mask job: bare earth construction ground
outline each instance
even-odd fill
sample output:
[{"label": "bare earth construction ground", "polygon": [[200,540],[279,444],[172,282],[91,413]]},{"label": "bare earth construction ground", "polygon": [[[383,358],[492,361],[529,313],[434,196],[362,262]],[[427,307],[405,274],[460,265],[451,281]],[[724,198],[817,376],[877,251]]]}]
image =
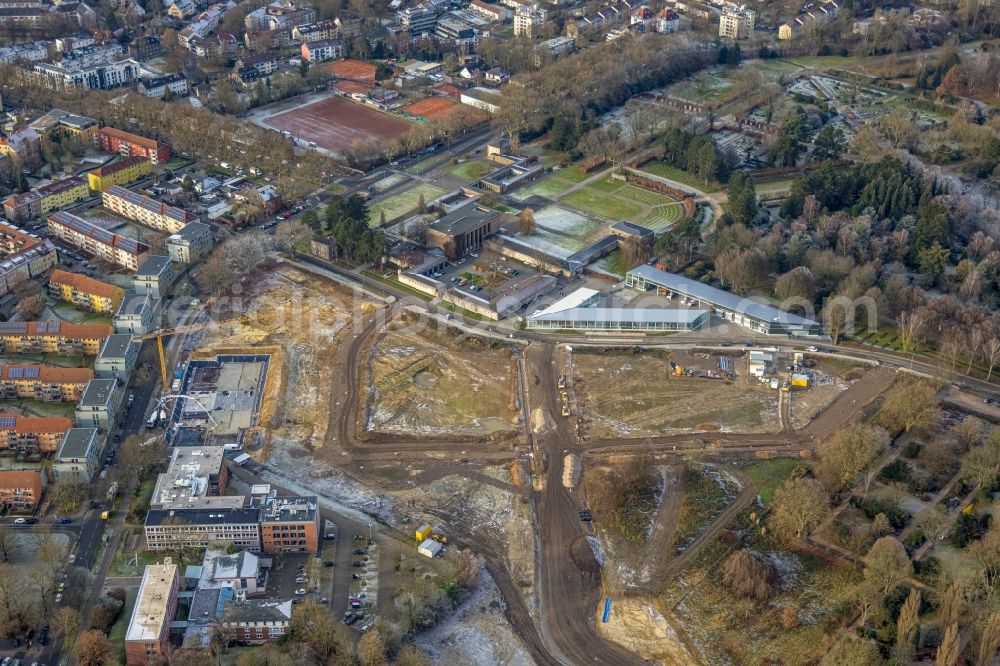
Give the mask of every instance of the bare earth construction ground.
[{"label": "bare earth construction ground", "polygon": [[436,436],[446,434],[484,435],[512,431],[517,427],[513,396],[515,365],[511,352],[502,348],[490,348],[487,343],[474,338],[459,342],[451,334],[427,330],[412,332],[393,329],[373,349],[370,361],[371,386],[367,424],[370,431]]},{"label": "bare earth construction ground", "polygon": [[748,382],[743,376],[731,383],[725,380],[670,376],[670,357],[664,353],[641,353],[618,352],[605,354],[579,353],[574,354],[575,375],[578,391],[582,388],[582,417],[586,423],[588,436],[596,438],[653,436],[693,430],[753,432],[776,432],[781,428],[777,415],[777,392],[756,381]]},{"label": "bare earth construction ground", "polygon": [[280,131],[287,131],[293,136],[302,140],[313,142],[319,147],[339,154],[359,143],[371,143],[384,144],[408,132],[412,126],[405,121],[339,97],[331,97],[268,117],[263,122],[268,126]]}]

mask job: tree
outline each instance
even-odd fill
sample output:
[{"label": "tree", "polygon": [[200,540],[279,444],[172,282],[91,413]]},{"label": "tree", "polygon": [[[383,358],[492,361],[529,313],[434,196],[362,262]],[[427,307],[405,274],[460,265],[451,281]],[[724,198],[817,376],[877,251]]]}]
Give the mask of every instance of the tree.
[{"label": "tree", "polygon": [[402,647],[396,655],[395,666],[430,666],[430,661],[416,646],[408,643]]},{"label": "tree", "polygon": [[920,343],[922,332],[927,320],[926,313],[920,309],[901,313],[897,319],[898,333],[901,348],[904,354],[909,354],[911,359],[911,367],[914,350],[916,346]]},{"label": "tree", "polygon": [[937,421],[939,414],[936,389],[926,381],[909,379],[896,382],[886,395],[874,422],[892,432],[909,432],[914,429],[925,429]]},{"label": "tree", "polygon": [[717,276],[733,291],[739,294],[745,294],[760,286],[769,272],[768,259],[761,248],[739,248],[735,247],[722,252],[715,260]]},{"label": "tree", "polygon": [[989,666],[993,661],[1000,649],[1000,612],[993,612],[988,615],[983,625],[981,630],[974,663],[975,666]]},{"label": "tree", "polygon": [[774,285],[775,297],[782,302],[797,300],[812,303],[816,295],[816,286],[814,277],[810,269],[804,266],[797,266],[777,278]]},{"label": "tree", "polygon": [[982,445],[974,449],[965,456],[964,463],[966,477],[977,487],[986,490],[992,488],[1000,474],[1000,434],[995,430],[993,435]]},{"label": "tree", "polygon": [[845,138],[842,130],[832,125],[827,124],[819,131],[814,139],[814,143],[813,158],[818,161],[829,160],[838,160],[843,152],[845,145]]},{"label": "tree", "polygon": [[74,607],[62,605],[58,607],[52,614],[51,623],[50,625],[54,636],[63,639],[67,646],[71,646],[80,628],[81,620],[80,613]]},{"label": "tree", "polygon": [[765,601],[770,595],[776,574],[772,566],[758,558],[747,549],[741,549],[733,552],[726,560],[722,569],[722,579],[724,584],[735,594],[741,597],[753,599],[757,601]]},{"label": "tree", "polygon": [[909,663],[912,657],[916,643],[919,637],[918,617],[919,613],[921,596],[919,589],[913,588],[901,608],[897,623],[897,633],[893,653],[898,663],[903,664]]},{"label": "tree", "polygon": [[864,560],[865,568],[864,573],[866,580],[870,581],[884,595],[901,583],[912,573],[912,566],[903,546],[894,536],[885,536],[875,541]]},{"label": "tree", "polygon": [[1000,338],[996,337],[991,337],[986,341],[983,354],[988,365],[988,370],[987,381],[990,381],[993,371],[1000,360]]},{"label": "tree", "polygon": [[386,641],[382,629],[380,625],[376,625],[363,635],[357,646],[357,655],[360,662],[361,666],[381,666],[386,663]]},{"label": "tree", "polygon": [[535,233],[536,227],[533,208],[525,207],[519,214],[517,220],[517,229],[519,234],[524,235],[530,235]]},{"label": "tree", "polygon": [[935,666],[956,666],[961,656],[961,639],[957,623],[954,623],[947,626],[945,630],[940,644],[937,651],[935,662]]},{"label": "tree", "polygon": [[291,635],[294,640],[308,644],[321,662],[325,663],[333,657],[350,651],[351,643],[345,627],[342,623],[336,621],[326,606],[313,601],[307,601],[293,607],[291,626]]},{"label": "tree", "polygon": [[74,652],[78,666],[105,666],[112,654],[112,646],[104,632],[97,630],[90,630],[81,634],[75,645]]},{"label": "tree", "polygon": [[933,503],[929,503],[915,515],[915,525],[929,541],[936,541],[946,536],[950,528],[950,521],[946,512],[939,506]]},{"label": "tree", "polygon": [[819,446],[819,453],[823,463],[832,466],[840,485],[849,485],[857,475],[870,465],[886,448],[889,442],[888,434],[882,429],[862,424],[854,424],[838,431]]},{"label": "tree", "polygon": [[885,663],[882,657],[877,644],[868,638],[853,639],[846,637],[836,643],[830,651],[825,654],[820,662],[820,666],[842,666],[848,664],[852,666],[880,666]]},{"label": "tree", "polygon": [[619,239],[619,249],[622,260],[626,266],[630,269],[647,262],[650,257],[650,245],[647,240],[633,236]]},{"label": "tree", "polygon": [[932,245],[917,252],[917,262],[921,272],[932,278],[936,278],[943,273],[950,257],[950,250],[935,240]]},{"label": "tree", "polygon": [[40,295],[33,295],[21,300],[15,305],[14,312],[20,316],[24,320],[35,320],[41,315],[45,308],[45,299]]},{"label": "tree", "polygon": [[956,581],[952,581],[941,594],[939,602],[939,611],[938,615],[940,626],[946,626],[958,622],[960,617],[964,600],[962,590],[962,586]]},{"label": "tree", "polygon": [[786,481],[783,486],[775,491],[773,501],[772,525],[778,533],[786,538],[796,537],[800,539],[825,518],[829,512],[829,498],[819,482],[814,479],[805,477],[796,477]]},{"label": "tree", "polygon": [[744,226],[751,226],[756,222],[759,211],[755,186],[749,175],[742,171],[733,171],[729,178],[728,197],[728,211],[736,224]]}]

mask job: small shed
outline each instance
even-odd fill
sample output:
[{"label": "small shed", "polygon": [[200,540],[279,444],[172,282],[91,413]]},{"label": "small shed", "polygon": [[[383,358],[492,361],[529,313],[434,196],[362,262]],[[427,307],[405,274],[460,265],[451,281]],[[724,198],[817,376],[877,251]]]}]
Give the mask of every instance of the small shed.
[{"label": "small shed", "polygon": [[418,553],[430,558],[434,558],[440,554],[443,548],[442,544],[431,539],[425,539],[418,548]]},{"label": "small shed", "polygon": [[416,540],[421,542],[427,540],[433,532],[431,525],[424,523],[416,530],[415,535]]}]

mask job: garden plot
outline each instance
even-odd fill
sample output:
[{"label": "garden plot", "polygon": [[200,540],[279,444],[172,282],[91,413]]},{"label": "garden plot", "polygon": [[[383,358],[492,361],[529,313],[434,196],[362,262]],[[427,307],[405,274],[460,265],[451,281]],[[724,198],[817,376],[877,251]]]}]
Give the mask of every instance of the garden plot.
[{"label": "garden plot", "polygon": [[395,173],[378,181],[374,185],[375,191],[379,193],[383,192],[409,179],[406,176],[398,173]]},{"label": "garden plot", "polygon": [[413,334],[394,326],[371,351],[366,427],[371,431],[430,435],[450,434],[487,435],[516,431],[517,419],[514,394],[516,366],[512,352],[475,338],[459,342],[453,332],[421,331]]},{"label": "garden plot", "polygon": [[566,258],[586,247],[589,244],[584,240],[550,232],[542,228],[537,228],[535,232],[528,237],[519,237],[545,252],[561,258]]},{"label": "garden plot", "polygon": [[576,381],[581,402],[581,413],[590,437],[640,437],[682,432],[704,431],[774,432],[781,428],[777,416],[777,394],[758,382],[748,382],[741,379],[734,383],[721,380],[671,376],[670,358],[667,354],[648,351],[639,355],[622,352],[603,354],[580,353],[574,357],[577,371]]},{"label": "garden plot", "polygon": [[710,104],[720,101],[732,88],[732,82],[719,71],[702,72],[694,77],[677,83],[667,88],[666,93],[671,96],[700,104]]}]

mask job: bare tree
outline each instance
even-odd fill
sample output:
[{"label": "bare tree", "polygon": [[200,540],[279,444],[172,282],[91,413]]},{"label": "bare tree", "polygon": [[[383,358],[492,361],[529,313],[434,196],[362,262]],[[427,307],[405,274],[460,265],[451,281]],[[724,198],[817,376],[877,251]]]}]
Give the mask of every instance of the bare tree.
[{"label": "bare tree", "polygon": [[519,214],[517,220],[517,229],[519,234],[524,235],[530,235],[535,233],[536,227],[534,212],[530,207],[525,207]]},{"label": "bare tree", "polygon": [[902,582],[912,573],[912,567],[904,546],[894,537],[886,535],[875,542],[864,559],[865,567],[864,573],[866,580],[868,580],[885,595]]},{"label": "bare tree", "polygon": [[772,516],[772,523],[776,530],[787,538],[793,536],[800,539],[805,535],[829,513],[829,498],[819,482],[814,479],[803,477],[796,477],[785,482],[783,486],[775,491],[773,499],[774,510]]},{"label": "bare tree", "polygon": [[915,346],[920,343],[920,337],[927,320],[926,313],[920,310],[901,313],[897,319],[898,333],[901,348],[904,354],[909,354],[912,363]]},{"label": "bare tree", "polygon": [[897,623],[897,634],[893,653],[899,664],[908,664],[912,656],[918,634],[918,619],[921,596],[919,589],[913,588],[901,608]]},{"label": "bare tree", "polygon": [[987,616],[981,631],[974,664],[977,666],[987,666],[992,662],[1000,648],[1000,612],[993,612]]},{"label": "bare tree", "polygon": [[756,557],[749,550],[741,549],[732,553],[726,560],[722,568],[722,579],[724,584],[737,595],[759,601],[764,601],[770,596],[775,577],[775,571],[769,564]]},{"label": "bare tree", "polygon": [[931,503],[926,506],[917,513],[915,517],[915,524],[929,541],[936,541],[947,535],[950,528],[950,521],[948,515],[941,507],[936,504]]},{"label": "bare tree", "polygon": [[990,381],[993,371],[1000,359],[1000,338],[994,336],[989,338],[985,343],[982,353],[988,365],[988,373],[986,381]]}]

